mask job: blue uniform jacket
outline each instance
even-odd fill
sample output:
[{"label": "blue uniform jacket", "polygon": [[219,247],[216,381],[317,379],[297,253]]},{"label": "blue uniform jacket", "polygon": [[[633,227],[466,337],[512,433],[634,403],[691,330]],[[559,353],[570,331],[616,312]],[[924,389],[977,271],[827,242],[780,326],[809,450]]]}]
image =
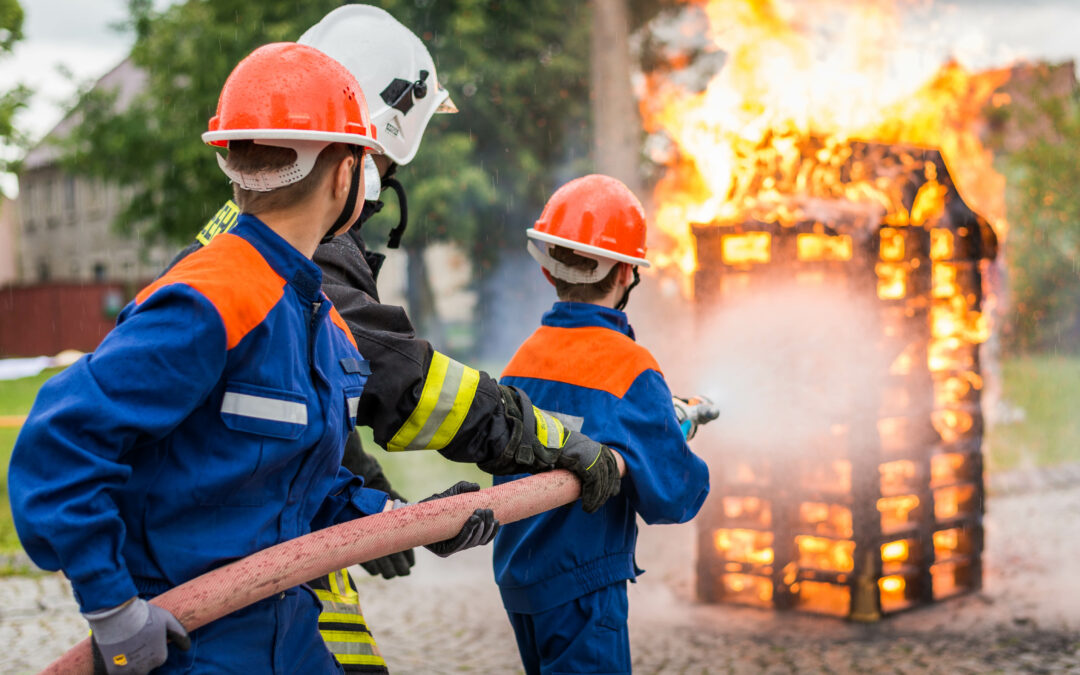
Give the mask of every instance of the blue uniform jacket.
[{"label": "blue uniform jacket", "polygon": [[137,593],[155,594],[225,563],[319,528],[383,509],[387,495],[361,486],[363,481],[340,467],[343,449],[368,372],[343,321],[321,290],[321,270],[255,217],[244,215],[235,229],[180,263],[138,295],[120,314],[117,325],[96,350],[44,384],[12,453],[8,486],[16,528],[26,550],[37,565],[67,574],[83,612],[116,606]]},{"label": "blue uniform jacket", "polygon": [[[506,609],[514,613],[540,613],[603,587],[640,574],[634,562],[637,513],[648,523],[682,523],[695,516],[708,494],[708,469],[704,462],[690,452],[678,423],[667,384],[651,354],[633,341],[633,332],[623,312],[591,304],[559,302],[543,317],[542,325],[520,348],[504,372],[501,382],[524,389],[537,407],[558,413],[588,436],[620,452],[628,465],[619,496],[610,499],[597,513],[586,514],[578,502],[502,527],[494,542],[494,570]],[[495,484],[522,477],[495,477]]]}]

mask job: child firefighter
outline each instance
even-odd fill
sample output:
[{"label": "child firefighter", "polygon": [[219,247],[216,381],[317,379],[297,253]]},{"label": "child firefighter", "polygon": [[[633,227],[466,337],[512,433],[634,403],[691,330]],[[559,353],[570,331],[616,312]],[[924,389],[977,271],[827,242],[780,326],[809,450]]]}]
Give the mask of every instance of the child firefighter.
[{"label": "child firefighter", "polygon": [[709,491],[707,466],[685,444],[698,423],[716,417],[708,407],[692,407],[672,396],[655,359],[637,343],[624,311],[631,290],[639,281],[637,266],[649,266],[645,258],[646,222],[641,204],[624,184],[608,176],[590,175],[567,183],[551,197],[534,229],[528,229],[529,251],[555,287],[559,300],[543,317],[541,327],[523,343],[503,373],[502,382],[523,389],[537,407],[554,413],[544,424],[580,431],[618,452],[627,467],[621,491],[594,513],[587,513],[576,503],[503,527],[495,539],[494,562],[495,575],[527,673],[629,673],[631,668],[627,621],[627,582],[642,572],[635,566],[636,514],[650,524],[686,522],[697,513]]}]

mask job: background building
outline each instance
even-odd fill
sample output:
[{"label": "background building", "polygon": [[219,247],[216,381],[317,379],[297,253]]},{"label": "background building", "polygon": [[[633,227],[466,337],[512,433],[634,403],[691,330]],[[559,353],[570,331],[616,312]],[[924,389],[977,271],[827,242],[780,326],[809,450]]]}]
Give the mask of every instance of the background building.
[{"label": "background building", "polygon": [[[171,257],[172,247],[134,232],[129,235],[116,232],[112,224],[130,194],[97,178],[89,178],[66,171],[61,162],[63,140],[81,117],[76,108],[27,154],[19,180],[20,193],[17,244],[17,277],[21,284],[56,282],[119,282],[135,283],[154,278]],[[96,83],[95,89],[116,93],[116,106],[123,108],[139,92],[147,78],[130,60],[126,59]]]}]

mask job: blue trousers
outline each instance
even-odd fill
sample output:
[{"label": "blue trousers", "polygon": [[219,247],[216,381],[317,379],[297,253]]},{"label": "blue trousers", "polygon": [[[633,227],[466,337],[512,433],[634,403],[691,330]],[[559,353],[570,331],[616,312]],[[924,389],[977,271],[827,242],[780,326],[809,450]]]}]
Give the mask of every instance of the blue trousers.
[{"label": "blue trousers", "polygon": [[301,673],[340,675],[344,671],[327,649],[318,629],[318,617],[321,606],[313,592],[304,587],[295,587],[217,620],[191,633],[191,649],[183,653],[170,644],[168,661],[154,673],[213,675],[250,675],[259,674],[290,675]]},{"label": "blue trousers", "polygon": [[628,616],[628,604],[626,581],[621,581],[585,595],[546,611],[533,614],[508,613],[514,631],[525,672],[529,675],[552,675],[585,673],[611,675],[631,672],[630,649],[627,624]]}]

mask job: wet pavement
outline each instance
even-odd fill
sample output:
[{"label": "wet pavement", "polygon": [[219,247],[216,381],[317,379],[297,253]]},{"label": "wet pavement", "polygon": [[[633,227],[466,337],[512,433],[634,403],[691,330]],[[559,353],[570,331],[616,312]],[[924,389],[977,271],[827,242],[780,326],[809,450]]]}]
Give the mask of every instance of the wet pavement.
[{"label": "wet pavement", "polygon": [[[737,607],[699,605],[692,600],[693,525],[645,528],[639,547],[639,563],[649,571],[630,590],[630,627],[635,673],[1080,673],[1080,469],[1069,468],[1034,477],[992,480],[986,525],[985,587],[981,592],[897,616],[868,626],[826,618]],[[358,581],[365,614],[394,673],[519,673],[515,643],[491,578],[490,549],[481,549],[442,560],[421,550],[412,576],[387,582],[359,572]],[[55,575],[0,578],[0,673],[34,673],[88,633],[63,579]]]}]

